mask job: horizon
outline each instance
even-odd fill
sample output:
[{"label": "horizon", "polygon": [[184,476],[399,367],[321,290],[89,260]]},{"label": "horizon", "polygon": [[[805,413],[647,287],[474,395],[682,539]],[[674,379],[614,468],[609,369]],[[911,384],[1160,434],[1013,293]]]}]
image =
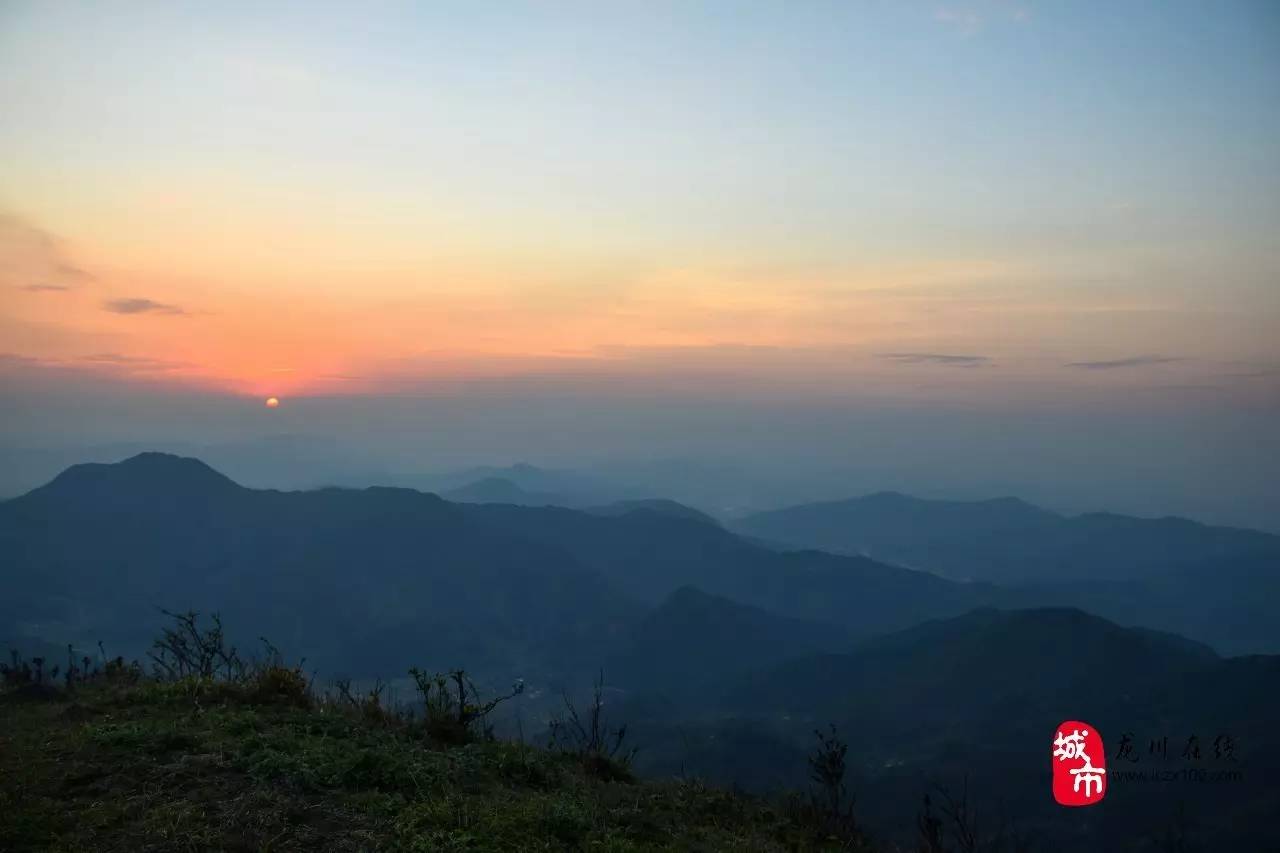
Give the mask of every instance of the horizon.
[{"label": "horizon", "polygon": [[[381,488],[394,488],[435,495],[451,502],[505,503],[509,501],[462,497],[455,494],[471,487],[494,483],[513,487],[517,505],[544,506],[526,498],[547,498],[545,505],[580,511],[638,502],[665,501],[707,514],[714,522],[736,522],[755,514],[796,508],[830,506],[869,501],[876,498],[902,498],[912,503],[988,505],[1012,504],[1049,513],[1065,520],[1093,515],[1119,515],[1143,521],[1185,521],[1209,527],[1249,529],[1238,525],[1220,525],[1180,515],[1144,515],[1118,512],[1102,507],[1084,510],[1065,510],[1042,506],[1017,495],[1000,493],[980,497],[939,494],[924,495],[889,489],[855,493],[842,497],[755,506],[714,507],[682,501],[622,482],[592,477],[591,473],[573,469],[548,468],[521,461],[499,466],[482,464],[459,468],[414,471],[397,475],[394,481],[286,483],[274,483],[252,478],[246,483],[199,456],[164,450],[141,450],[124,457],[78,462],[58,470],[52,477],[17,495],[1,496],[0,502],[15,499],[54,482],[65,473],[84,466],[118,467],[155,457],[178,462],[195,462],[241,489],[256,491],[303,492],[330,489],[357,491]],[[568,478],[568,483],[587,488],[588,493],[606,495],[595,501],[584,501],[581,497],[545,492],[520,482],[521,478]],[[1280,531],[1259,527],[1258,532],[1280,535]]]}]

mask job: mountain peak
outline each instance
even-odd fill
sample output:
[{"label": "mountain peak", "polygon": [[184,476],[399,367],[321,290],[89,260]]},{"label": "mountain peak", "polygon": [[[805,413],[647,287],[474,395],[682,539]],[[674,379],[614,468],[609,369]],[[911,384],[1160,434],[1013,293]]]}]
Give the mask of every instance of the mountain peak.
[{"label": "mountain peak", "polygon": [[85,463],[68,467],[48,484],[32,492],[91,498],[116,499],[129,494],[156,495],[178,500],[222,494],[242,487],[198,459],[159,452],[144,452],[116,463]]},{"label": "mountain peak", "polygon": [[547,505],[562,505],[566,502],[563,497],[554,494],[527,490],[510,478],[499,476],[489,476],[444,493],[442,497],[452,502],[471,503],[497,503],[534,506]]}]

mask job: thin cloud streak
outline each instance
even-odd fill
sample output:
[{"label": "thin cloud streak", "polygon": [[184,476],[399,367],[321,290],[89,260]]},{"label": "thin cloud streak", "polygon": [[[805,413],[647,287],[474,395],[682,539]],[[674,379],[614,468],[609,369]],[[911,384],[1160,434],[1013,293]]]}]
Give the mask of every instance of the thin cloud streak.
[{"label": "thin cloud streak", "polygon": [[100,353],[81,357],[78,361],[88,365],[109,366],[132,371],[167,371],[184,369],[192,367],[190,363],[145,357],[131,356],[115,353]]},{"label": "thin cloud streak", "polygon": [[9,286],[29,292],[72,290],[77,286],[96,280],[94,276],[70,260],[60,238],[16,215],[0,211],[0,286]]},{"label": "thin cloud streak", "polygon": [[1105,370],[1171,363],[1185,361],[1181,358],[1149,355],[1110,360],[1086,361],[1067,363],[1066,367],[1077,369],[1094,370]]},{"label": "thin cloud streak", "polygon": [[987,356],[934,353],[923,353],[907,352],[905,353],[888,353],[880,354],[880,358],[902,364],[936,364],[948,366],[969,368],[990,365],[992,360]]},{"label": "thin cloud streak", "polygon": [[178,306],[160,302],[146,298],[124,298],[105,301],[103,305],[104,309],[113,313],[131,315],[148,313],[170,315],[184,315],[188,312]]}]

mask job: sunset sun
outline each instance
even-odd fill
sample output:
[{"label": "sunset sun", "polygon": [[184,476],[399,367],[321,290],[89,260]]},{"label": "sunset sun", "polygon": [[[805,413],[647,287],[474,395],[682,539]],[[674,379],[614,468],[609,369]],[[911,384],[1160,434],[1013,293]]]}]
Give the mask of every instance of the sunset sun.
[{"label": "sunset sun", "polygon": [[266,399],[265,402],[265,406],[268,408],[273,409],[277,408],[280,404],[279,399],[273,396]]}]

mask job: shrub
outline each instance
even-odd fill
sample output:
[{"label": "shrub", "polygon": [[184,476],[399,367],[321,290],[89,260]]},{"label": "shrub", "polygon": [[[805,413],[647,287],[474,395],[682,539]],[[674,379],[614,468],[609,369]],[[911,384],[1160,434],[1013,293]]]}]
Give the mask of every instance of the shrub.
[{"label": "shrub", "polygon": [[550,746],[575,754],[588,775],[607,781],[633,781],[630,766],[636,752],[635,748],[623,749],[628,727],[624,724],[611,729],[604,716],[604,676],[601,670],[593,687],[592,700],[584,718],[567,693],[562,695],[566,711],[564,716],[551,720],[549,726]]},{"label": "shrub", "polygon": [[63,689],[69,692],[84,683],[135,684],[141,677],[141,668],[136,661],[126,664],[122,656],[107,661],[101,641],[98,645],[105,667],[98,667],[89,656],[82,656],[77,660],[73,644],[67,644],[68,659],[65,668],[60,664],[49,670],[45,668],[45,657],[33,657],[29,662],[16,650],[11,650],[9,663],[0,663],[0,679],[6,687],[17,690],[26,697],[59,696],[57,684],[61,677]]},{"label": "shrub", "polygon": [[313,704],[309,683],[299,668],[290,668],[277,663],[271,663],[255,669],[246,687],[246,693],[250,701],[261,704],[278,704],[306,708]]},{"label": "shrub", "polygon": [[488,715],[500,704],[522,693],[524,689],[523,680],[513,683],[511,692],[482,703],[477,688],[462,669],[451,670],[447,675],[439,673],[430,675],[415,666],[409,672],[421,697],[424,710],[424,727],[427,735],[437,742],[451,744],[465,743],[478,739],[493,740],[493,729],[487,722]]},{"label": "shrub", "polygon": [[339,679],[334,682],[339,708],[354,714],[363,722],[383,726],[388,726],[403,722],[401,715],[384,703],[383,696],[387,686],[379,679],[364,693],[353,691],[351,679]]},{"label": "shrub", "polygon": [[6,686],[14,688],[30,684],[36,683],[36,672],[28,662],[17,651],[10,649],[10,662],[6,664],[0,662],[0,674]]},{"label": "shrub", "polygon": [[848,746],[840,737],[835,725],[830,725],[826,734],[819,730],[814,731],[818,743],[808,758],[810,780],[813,784],[806,798],[794,795],[788,805],[792,820],[829,844],[833,843],[844,849],[862,849],[866,842],[854,815],[855,797],[849,794],[844,781],[847,768],[846,761]]},{"label": "shrub", "polygon": [[233,646],[227,646],[220,614],[211,614],[212,627],[203,630],[199,624],[199,613],[195,611],[179,613],[160,611],[174,620],[175,626],[162,629],[162,635],[153,642],[153,651],[149,653],[157,677],[176,680],[192,676],[202,679],[222,678],[229,681],[241,681],[245,678],[246,666]]},{"label": "shrub", "polygon": [[[940,784],[933,786],[939,812],[934,811],[935,800],[928,793],[924,797],[921,811],[917,815],[918,849],[922,853],[1004,853],[1023,853],[1030,849],[1030,843],[1008,819],[1001,821],[992,833],[979,819],[978,812],[970,798],[968,780],[966,776],[958,794],[954,796],[948,788]],[[947,846],[946,841],[949,836],[954,846]]]}]

